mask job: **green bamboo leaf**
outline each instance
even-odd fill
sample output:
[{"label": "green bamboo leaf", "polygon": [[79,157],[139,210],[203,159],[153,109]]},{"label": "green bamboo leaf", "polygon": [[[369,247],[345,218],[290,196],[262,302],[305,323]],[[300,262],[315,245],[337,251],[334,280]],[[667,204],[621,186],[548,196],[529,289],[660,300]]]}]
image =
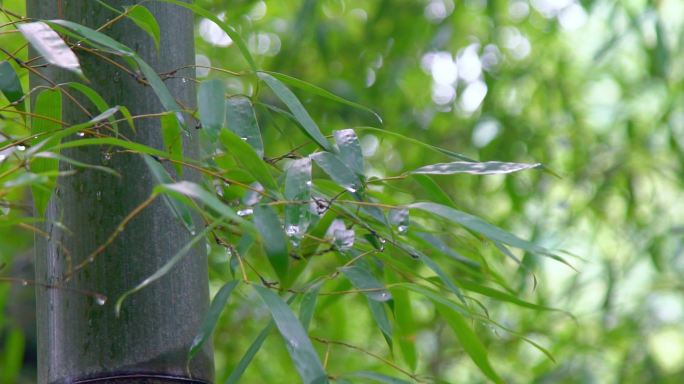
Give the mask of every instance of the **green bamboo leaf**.
[{"label": "green bamboo leaf", "polygon": [[419,209],[429,213],[437,215],[457,224],[461,225],[473,231],[481,234],[496,242],[500,242],[531,252],[549,257],[559,261],[571,267],[564,259],[544,248],[514,235],[477,217],[455,209],[439,204],[427,202],[420,202],[409,205],[410,208]]},{"label": "green bamboo leaf", "polygon": [[[260,349],[266,339],[275,326],[273,319],[268,324],[259,334],[238,363],[233,369],[225,384],[237,384],[256,354]],[[292,295],[286,302],[290,305],[294,300],[296,296]]]},{"label": "green bamboo leaf", "polygon": [[395,334],[404,359],[410,368],[415,371],[417,364],[417,353],[415,345],[416,327],[413,314],[413,310],[407,290],[392,288],[391,292],[394,302],[393,310],[396,323],[396,329]]},{"label": "green bamboo leaf", "polygon": [[262,245],[271,264],[279,278],[284,283],[287,279],[287,274],[289,263],[289,257],[286,240],[281,223],[275,211],[269,205],[259,205],[254,207],[253,212],[253,219],[262,241]]},{"label": "green bamboo leaf", "polygon": [[24,358],[26,340],[25,339],[24,333],[21,328],[16,328],[12,326],[5,325],[7,329],[4,334],[3,354],[0,358],[0,367],[4,368],[0,372],[0,382],[7,383],[15,383],[20,382],[20,374],[22,369]]},{"label": "green bamboo leaf", "polygon": [[275,326],[274,322],[270,321],[268,325],[262,330],[238,363],[233,369],[225,384],[237,384],[256,354],[260,349],[266,339]]},{"label": "green bamboo leaf", "polygon": [[327,375],[313,346],[304,329],[287,304],[277,295],[265,287],[259,286],[253,286],[269,309],[280,333],[285,341],[287,349],[304,384],[319,384],[328,383]]},{"label": "green bamboo leaf", "polygon": [[229,97],[226,101],[226,120],[225,125],[238,136],[244,140],[253,147],[259,157],[263,158],[264,154],[263,141],[254,109],[250,99],[241,95]]},{"label": "green bamboo leaf", "polygon": [[75,90],[76,90],[88,98],[98,110],[101,113],[109,109],[110,108],[106,101],[96,91],[90,87],[84,84],[76,82],[69,82],[65,84]]},{"label": "green bamboo leaf", "polygon": [[198,107],[202,126],[212,139],[217,137],[224,123],[226,110],[225,99],[225,84],[220,80],[215,79],[205,81],[200,84],[198,95]]},{"label": "green bamboo leaf", "polygon": [[375,301],[383,302],[393,299],[390,293],[367,269],[357,265],[347,266],[339,269],[345,276],[357,289],[361,290],[366,297]]},{"label": "green bamboo leaf", "polygon": [[393,330],[389,319],[386,312],[384,303],[373,300],[367,298],[368,305],[372,316],[374,320],[380,329],[390,349],[392,349]]},{"label": "green bamboo leaf", "polygon": [[329,151],[333,150],[331,145],[323,135],[318,127],[294,93],[278,80],[272,76],[263,72],[259,72],[258,77],[266,83],[280,100],[287,106],[304,130],[306,134],[325,150]]},{"label": "green bamboo leaf", "polygon": [[[305,202],[309,201],[311,197],[312,179],[312,166],[310,157],[295,160],[291,163],[286,171],[285,184],[285,199],[290,201]],[[301,239],[306,232],[311,222],[311,213],[309,208],[309,204],[288,204],[285,208],[285,230],[286,234],[297,242]]]},{"label": "green bamboo leaf", "polygon": [[242,55],[249,65],[252,70],[256,72],[257,68],[256,64],[248,49],[246,44],[239,33],[225,22],[221,20],[213,13],[196,5],[177,0],[157,0],[160,1],[169,3],[186,8],[197,14],[210,20],[220,27],[231,39],[236,44]]},{"label": "green bamboo leaf", "polygon": [[303,295],[300,306],[300,312],[299,319],[305,331],[308,330],[310,324],[314,314],[317,300],[320,290],[322,286],[322,281],[315,284]]},{"label": "green bamboo leaf", "polygon": [[412,178],[422,186],[424,190],[428,193],[429,198],[434,202],[439,203],[443,205],[450,206],[455,206],[455,204],[451,198],[431,177],[427,175],[417,174],[412,174]]},{"label": "green bamboo leaf", "polygon": [[221,217],[230,219],[230,220],[240,224],[241,228],[250,234],[257,234],[252,224],[236,214],[234,210],[222,202],[211,193],[207,191],[197,184],[187,181],[183,181],[173,184],[161,184],[154,188],[155,193],[176,193],[193,198],[199,199],[203,204],[218,213]]},{"label": "green bamboo leaf", "polygon": [[114,170],[108,167],[100,166],[81,162],[54,152],[49,152],[40,152],[33,155],[33,158],[39,158],[52,159],[74,165],[76,167],[101,171],[112,175],[117,177],[121,177],[121,174]]},{"label": "green bamboo leaf", "polygon": [[234,157],[254,178],[257,181],[269,191],[278,191],[278,186],[266,165],[263,159],[259,157],[252,147],[246,142],[229,130],[224,129],[220,131],[220,139],[224,146]]},{"label": "green bamboo leaf", "polygon": [[352,378],[369,379],[375,382],[386,384],[410,384],[411,382],[401,379],[383,374],[377,372],[367,371],[357,371],[350,373],[345,373],[342,377]]},{"label": "green bamboo leaf", "polygon": [[463,317],[459,313],[448,306],[438,302],[433,301],[439,312],[445,319],[459,340],[462,347],[472,360],[480,369],[482,373],[495,383],[503,383],[503,381],[493,369],[489,361],[487,354],[487,350],[478,337]]},{"label": "green bamboo leaf", "polygon": [[360,144],[357,135],[353,129],[345,129],[343,130],[338,130],[333,132],[336,143],[339,149],[339,156],[345,165],[359,176],[364,178],[364,161]]},{"label": "green bamboo leaf", "polygon": [[350,192],[354,193],[362,189],[362,186],[358,177],[342,162],[334,155],[328,152],[317,152],[310,155],[310,158],[315,161],[318,166],[334,181],[340,186]]},{"label": "green bamboo leaf", "polygon": [[200,241],[204,239],[204,237],[214,229],[223,223],[224,219],[220,219],[212,223],[206,227],[200,233],[196,235],[174,255],[160,268],[133,288],[122,294],[117,300],[115,306],[115,311],[117,318],[120,314],[122,305],[126,298],[139,291],[166,275],[177,263],[181,261],[184,256]]},{"label": "green bamboo leaf", "polygon": [[459,173],[465,173],[482,175],[497,174],[504,174],[516,172],[529,169],[540,168],[542,164],[538,163],[531,164],[525,163],[516,163],[491,161],[489,162],[455,162],[435,164],[421,167],[411,172],[415,174],[424,174],[447,175]]},{"label": "green bamboo leaf", "polygon": [[123,6],[126,12],[126,16],[134,22],[139,27],[150,35],[154,41],[156,49],[159,50],[160,38],[160,28],[153,14],[143,5],[136,5],[132,6]]},{"label": "green bamboo leaf", "polygon": [[77,57],[57,33],[49,25],[44,22],[39,21],[35,22],[18,24],[17,27],[27,40],[48,63],[65,69],[75,73],[81,77],[84,76]]},{"label": "green bamboo leaf", "polygon": [[[185,227],[191,234],[194,234],[195,230],[194,222],[190,211],[188,207],[173,196],[165,195],[162,197],[169,208],[174,215]],[[157,182],[160,184],[173,184],[174,181],[161,164],[150,156],[143,154],[142,156],[148,168]]]},{"label": "green bamboo leaf", "polygon": [[470,267],[479,269],[481,267],[479,263],[468,258],[463,256],[457,252],[452,249],[439,238],[432,235],[428,233],[416,233],[416,236],[424,240],[428,244],[437,250],[453,259]]},{"label": "green bamboo leaf", "polygon": [[[165,114],[160,117],[160,121],[164,148],[170,155],[170,158],[177,161],[183,161],[183,143],[181,129],[177,119],[173,114]],[[178,175],[182,177],[183,173],[183,165],[175,162],[173,165]]]},{"label": "green bamboo leaf", "polygon": [[85,38],[87,42],[104,47],[118,54],[128,57],[134,61],[157,96],[165,110],[176,112],[176,116],[182,126],[184,126],[184,120],[180,113],[181,109],[168,89],[155,70],[137,55],[133,50],[104,34],[79,24],[70,21],[62,20],[51,20],[49,23],[63,27]]},{"label": "green bamboo leaf", "polygon": [[374,132],[381,134],[385,136],[390,136],[430,150],[462,161],[471,162],[477,162],[477,161],[466,156],[452,151],[429,144],[425,142],[408,137],[403,135],[396,132],[374,127],[367,127],[355,127],[354,130],[362,130]]},{"label": "green bamboo leaf", "polygon": [[192,359],[200,349],[205,342],[210,338],[221,314],[234,288],[238,285],[239,281],[235,280],[227,283],[221,287],[221,288],[212,300],[210,307],[205,316],[200,329],[200,333],[193,339],[188,355],[188,360]]},{"label": "green bamboo leaf", "polygon": [[399,244],[400,247],[408,252],[412,255],[416,256],[430,269],[437,274],[437,275],[450,291],[457,295],[461,301],[465,304],[465,299],[461,291],[458,287],[452,280],[450,277],[441,267],[425,254],[418,250],[405,244]]},{"label": "green bamboo leaf", "polygon": [[6,61],[0,62],[0,91],[10,103],[15,103],[16,108],[23,111],[25,110],[24,103],[23,101],[19,102],[24,96],[20,81],[14,69],[10,63]]},{"label": "green bamboo leaf", "polygon": [[[60,129],[62,125],[53,120],[61,121],[62,115],[62,96],[59,90],[46,89],[38,94],[35,100],[33,108],[34,115],[32,118],[32,134],[36,134],[56,131]],[[35,208],[38,215],[42,217],[45,212],[55,186],[53,181],[46,186],[31,186]],[[59,166],[59,160],[52,158],[36,158],[31,163],[30,168],[33,173],[42,173],[52,171],[57,171]],[[43,145],[49,147],[59,143],[59,137],[53,136],[47,139]],[[52,120],[45,119],[50,117]],[[42,116],[47,118],[37,117]]]},{"label": "green bamboo leaf", "polygon": [[276,72],[266,71],[262,71],[276,78],[282,82],[288,85],[299,88],[308,92],[324,97],[333,101],[366,111],[374,115],[374,116],[381,125],[383,123],[382,119],[376,112],[369,108],[360,104],[345,99],[317,86],[302,80],[288,75]]}]

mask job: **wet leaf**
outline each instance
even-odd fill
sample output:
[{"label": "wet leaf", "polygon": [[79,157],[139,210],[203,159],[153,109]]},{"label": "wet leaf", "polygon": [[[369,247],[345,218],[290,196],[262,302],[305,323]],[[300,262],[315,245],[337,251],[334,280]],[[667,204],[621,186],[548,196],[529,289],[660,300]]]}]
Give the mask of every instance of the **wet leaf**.
[{"label": "wet leaf", "polygon": [[335,182],[340,186],[350,192],[354,193],[362,189],[362,188],[359,178],[343,163],[334,155],[328,152],[318,152],[310,155],[310,158],[315,161],[318,166]]},{"label": "wet leaf", "polygon": [[339,149],[339,156],[343,163],[360,177],[364,177],[364,160],[360,144],[357,135],[353,129],[345,129],[343,130],[338,130],[333,132],[336,143]]},{"label": "wet leaf", "polygon": [[[164,114],[160,119],[162,138],[165,150],[170,154],[170,158],[177,161],[183,161],[183,142],[181,129],[177,119],[173,114]],[[178,163],[172,163],[179,177],[183,175],[183,165]]]},{"label": "wet leaf", "polygon": [[[307,202],[311,199],[312,177],[312,166],[310,158],[302,158],[294,161],[290,164],[286,172],[285,185],[285,191],[284,195],[286,200],[296,202]],[[294,203],[286,205],[285,210],[285,229],[286,235],[299,241],[307,230],[311,221],[311,214],[308,203]]]}]

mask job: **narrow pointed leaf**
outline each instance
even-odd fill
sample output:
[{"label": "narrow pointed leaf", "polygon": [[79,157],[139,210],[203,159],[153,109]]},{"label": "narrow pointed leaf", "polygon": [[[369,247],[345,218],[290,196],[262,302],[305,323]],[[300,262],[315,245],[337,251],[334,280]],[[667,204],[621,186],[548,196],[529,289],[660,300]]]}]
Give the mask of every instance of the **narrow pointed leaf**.
[{"label": "narrow pointed leaf", "polygon": [[464,155],[454,152],[450,150],[435,146],[425,142],[408,137],[396,132],[379,128],[373,127],[365,127],[355,127],[356,130],[362,130],[374,132],[386,136],[390,136],[430,150],[462,161],[471,162],[476,162],[476,160],[470,158]]},{"label": "narrow pointed leaf", "polygon": [[306,292],[303,297],[300,306],[300,312],[299,319],[305,331],[308,330],[310,324],[314,314],[317,300],[322,284],[321,282],[317,283]]},{"label": "narrow pointed leaf", "polygon": [[269,86],[274,93],[288,108],[304,130],[306,134],[314,140],[319,146],[328,151],[332,151],[332,147],[323,135],[318,127],[294,93],[278,80],[272,76],[259,71],[258,76],[262,80]]},{"label": "narrow pointed leaf", "polygon": [[220,131],[220,139],[224,146],[235,158],[254,178],[257,181],[269,191],[278,191],[278,187],[265,162],[246,141],[239,137],[229,130],[224,129]]},{"label": "narrow pointed leaf", "polygon": [[14,69],[10,63],[6,61],[0,62],[0,91],[10,103],[17,103],[16,107],[20,110],[25,111],[24,102],[17,102],[24,96],[20,81]]},{"label": "narrow pointed leaf", "polygon": [[458,162],[442,163],[425,166],[410,172],[416,174],[426,174],[447,175],[459,173],[465,173],[482,175],[497,174],[504,174],[542,167],[540,163],[529,164],[527,163],[516,163],[492,161],[488,162]]},{"label": "narrow pointed leaf", "polygon": [[393,309],[397,327],[396,326],[395,336],[398,340],[400,349],[405,361],[414,372],[417,366],[417,353],[415,344],[416,328],[413,313],[409,296],[407,291],[402,289],[392,289],[391,292],[393,297],[394,303]]},{"label": "narrow pointed leaf", "polygon": [[[174,114],[166,114],[160,117],[160,121],[162,134],[162,138],[165,150],[171,155],[171,159],[178,161],[182,161],[183,157],[183,144],[181,128]],[[173,165],[179,177],[183,175],[183,165],[175,162]]]},{"label": "narrow pointed leaf", "polygon": [[387,301],[392,299],[392,297],[388,290],[366,269],[357,265],[351,265],[353,266],[344,267],[339,269],[356,288],[362,291],[369,299],[382,302]]},{"label": "narrow pointed leaf", "polygon": [[383,374],[377,372],[367,371],[358,371],[356,372],[344,374],[344,377],[355,378],[368,379],[378,383],[387,384],[409,384],[412,382],[401,379]]},{"label": "narrow pointed leaf", "polygon": [[227,98],[225,107],[226,107],[225,125],[238,136],[244,139],[248,144],[252,146],[259,157],[263,159],[264,153],[263,142],[253,106],[249,98],[241,95]]},{"label": "narrow pointed leaf", "polygon": [[192,359],[200,349],[205,342],[210,338],[221,314],[234,288],[238,285],[239,281],[235,280],[227,283],[221,287],[221,288],[212,300],[210,307],[205,316],[199,333],[193,340],[188,355],[188,359]]},{"label": "narrow pointed leaf", "polygon": [[225,117],[225,84],[219,80],[215,79],[205,81],[200,84],[198,95],[198,107],[202,126],[210,136],[214,138],[218,136],[220,130],[223,125]]},{"label": "narrow pointed leaf", "polygon": [[[311,161],[308,157],[293,161],[288,168],[286,172],[285,183],[285,199],[291,201],[305,202],[310,200],[311,196],[312,180],[312,166]],[[286,205],[285,210],[285,227],[287,235],[299,240],[306,233],[311,221],[311,213],[309,208],[309,204],[299,204],[295,203]]]},{"label": "narrow pointed leaf", "polygon": [[123,7],[126,11],[126,16],[134,22],[139,27],[151,36],[157,49],[159,49],[160,39],[160,28],[154,16],[147,8],[142,5],[137,5],[130,7]]},{"label": "narrow pointed leaf", "polygon": [[353,193],[359,191],[362,187],[359,178],[343,163],[334,155],[328,152],[318,152],[311,155],[310,158],[314,160],[319,167],[321,167],[326,174],[341,187]]},{"label": "narrow pointed leaf", "polygon": [[345,129],[342,130],[333,131],[335,140],[340,152],[339,155],[340,158],[348,168],[355,172],[359,177],[364,177],[364,161],[360,143],[354,129]]},{"label": "narrow pointed leaf", "polygon": [[461,301],[465,303],[465,299],[461,291],[458,287],[440,266],[430,258],[426,255],[420,251],[407,245],[402,245],[400,246],[412,254],[418,256],[421,261],[436,274],[449,290],[458,296]]},{"label": "narrow pointed leaf", "polygon": [[390,349],[392,348],[392,344],[393,334],[392,327],[386,312],[384,303],[380,302],[367,298],[370,311],[373,318],[376,323],[380,329]]},{"label": "narrow pointed leaf", "polygon": [[48,63],[65,69],[75,73],[82,77],[83,75],[78,58],[57,33],[47,24],[41,21],[37,22],[18,24],[17,27],[27,40]]},{"label": "narrow pointed leaf", "polygon": [[472,360],[480,369],[482,373],[495,383],[503,383],[503,381],[494,370],[489,361],[487,354],[487,350],[478,337],[463,317],[456,311],[445,305],[438,302],[434,302],[439,312],[445,319],[459,340],[462,347]]},{"label": "narrow pointed leaf", "polygon": [[115,310],[117,317],[119,316],[121,309],[123,303],[127,297],[141,290],[166,275],[177,263],[181,261],[186,254],[191,251],[193,247],[215,228],[221,224],[223,224],[223,220],[217,220],[206,227],[205,229],[195,236],[174,255],[160,268],[132,289],[125,292],[117,299],[115,306]]},{"label": "narrow pointed leaf", "polygon": [[281,281],[286,281],[289,262],[289,258],[286,239],[279,219],[275,211],[270,206],[264,205],[259,205],[254,207],[253,214],[253,218],[256,228],[260,235],[263,247],[270,262],[276,273]]},{"label": "narrow pointed leaf", "polygon": [[268,325],[262,330],[254,341],[250,346],[236,366],[233,369],[225,384],[237,384],[256,354],[260,349],[266,339],[275,326],[274,322],[270,321]]},{"label": "narrow pointed leaf", "polygon": [[382,125],[382,119],[376,112],[369,108],[336,95],[324,89],[300,79],[289,76],[281,73],[268,71],[263,71],[265,72],[286,84],[326,98],[339,103],[343,104],[366,111],[374,115],[378,122]]},{"label": "narrow pointed leaf", "polygon": [[[32,134],[37,134],[55,131],[61,128],[62,125],[53,120],[60,121],[62,117],[62,96],[60,90],[48,90],[43,91],[36,97],[33,108],[34,115],[32,118]],[[44,215],[54,187],[54,181],[45,188],[44,186],[31,186],[36,211],[41,218]],[[36,158],[31,163],[30,170],[35,173],[41,173],[58,170],[59,160],[52,158]],[[44,146],[49,147],[59,143],[59,138],[55,136],[51,136],[45,141]],[[38,116],[47,117],[42,118]]]},{"label": "narrow pointed leaf", "polygon": [[420,202],[409,205],[410,208],[419,209],[432,214],[440,216],[448,220],[463,226],[475,232],[480,233],[494,241],[503,243],[525,250],[550,257],[563,263],[571,267],[563,258],[554,254],[542,247],[514,235],[477,217],[455,209],[439,204],[427,202]]},{"label": "narrow pointed leaf", "polygon": [[[191,213],[188,207],[173,196],[168,195],[164,195],[163,198],[165,202],[174,215],[185,227],[190,233],[194,233],[195,229]],[[170,176],[161,164],[150,156],[142,154],[143,159],[154,177],[159,184],[173,184],[174,180]]]},{"label": "narrow pointed leaf", "polygon": [[285,341],[287,349],[304,384],[322,384],[328,382],[326,373],[314,348],[302,325],[292,312],[290,308],[281,298],[266,287],[259,286],[255,286],[255,289],[269,309],[280,333]]}]

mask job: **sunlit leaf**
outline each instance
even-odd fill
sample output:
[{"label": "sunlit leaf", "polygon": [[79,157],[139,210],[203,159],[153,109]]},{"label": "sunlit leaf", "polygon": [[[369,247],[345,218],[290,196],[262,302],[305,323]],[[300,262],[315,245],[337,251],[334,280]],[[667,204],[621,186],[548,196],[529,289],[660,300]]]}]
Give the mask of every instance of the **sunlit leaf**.
[{"label": "sunlit leaf", "polygon": [[313,346],[300,322],[297,319],[287,304],[277,295],[265,287],[254,285],[255,289],[269,309],[280,333],[285,341],[287,349],[304,384],[322,384],[328,382],[327,375]]},{"label": "sunlit leaf", "polygon": [[440,163],[421,167],[411,172],[417,174],[426,174],[447,175],[459,173],[464,173],[484,175],[493,174],[504,174],[516,172],[524,170],[542,167],[540,163],[529,164],[525,163],[511,163],[505,162],[491,161],[489,162],[462,162]]},{"label": "sunlit leaf", "polygon": [[43,58],[48,63],[65,69],[73,72],[82,77],[83,75],[78,58],[57,33],[48,24],[39,21],[35,22],[18,24],[17,27],[27,40]]}]

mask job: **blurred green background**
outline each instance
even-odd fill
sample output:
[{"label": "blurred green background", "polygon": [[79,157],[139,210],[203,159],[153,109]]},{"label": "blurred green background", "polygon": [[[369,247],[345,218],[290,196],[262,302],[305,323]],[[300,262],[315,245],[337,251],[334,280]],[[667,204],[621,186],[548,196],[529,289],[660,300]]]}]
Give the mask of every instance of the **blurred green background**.
[{"label": "blurred green background", "polygon": [[[684,383],[684,280],[682,170],[684,151],[684,2],[677,0],[584,1],[568,0],[272,0],[195,0],[239,30],[261,67],[303,79],[377,111],[384,118],[382,128],[483,160],[540,162],[559,175],[532,171],[506,176],[452,176],[437,179],[460,208],[553,249],[564,249],[577,270],[525,253],[522,264],[536,276],[505,259],[498,269],[526,299],[571,312],[576,318],[557,312],[540,312],[492,301],[483,301],[491,318],[539,343],[553,354],[555,362],[519,339],[492,331],[484,335],[493,365],[509,381],[519,383]],[[0,382],[32,383],[35,363],[32,288],[0,283]],[[414,337],[419,353],[418,371],[455,383],[476,383],[485,380],[425,302],[413,301],[413,311],[419,328]],[[324,330],[330,338],[344,340],[386,356],[386,346],[359,297],[321,298],[311,331]],[[222,382],[267,321],[268,313],[247,300],[233,301],[222,317],[215,335],[217,382]],[[433,153],[369,130],[359,129],[363,152],[374,176],[387,177],[443,160]],[[196,20],[197,64],[239,71],[247,69],[234,43],[209,20]],[[30,277],[32,233],[10,226],[0,226],[0,275]],[[244,375],[245,383],[276,383],[293,370],[282,340],[271,336]],[[377,124],[372,115],[301,93],[302,100],[323,131]],[[357,369],[393,372],[387,366],[356,350],[332,346],[327,364],[331,372]],[[280,121],[259,110],[267,153],[282,153],[305,139],[302,134],[282,133]],[[211,254],[213,289],[217,289],[227,276],[226,250],[214,249]],[[250,93],[251,81],[228,77],[229,93]],[[22,43],[5,28],[0,30],[0,47],[11,51]],[[398,203],[408,203],[416,197],[385,187]],[[22,14],[23,1],[5,0],[1,6]],[[198,67],[197,78],[226,77],[213,70]]]}]

